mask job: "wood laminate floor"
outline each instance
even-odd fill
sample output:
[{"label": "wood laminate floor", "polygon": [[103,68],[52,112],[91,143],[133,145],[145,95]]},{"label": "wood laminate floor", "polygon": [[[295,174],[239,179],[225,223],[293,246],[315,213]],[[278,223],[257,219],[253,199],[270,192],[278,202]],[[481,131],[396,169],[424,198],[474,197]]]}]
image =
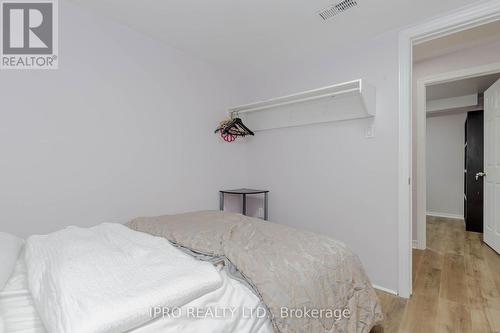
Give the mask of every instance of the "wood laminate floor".
[{"label": "wood laminate floor", "polygon": [[427,247],[425,251],[413,250],[413,295],[408,301],[377,290],[385,317],[382,327],[375,328],[373,332],[396,333],[471,332],[475,333],[490,332],[500,333],[500,256],[482,242],[482,234],[466,232],[463,220],[428,217],[427,224]]}]

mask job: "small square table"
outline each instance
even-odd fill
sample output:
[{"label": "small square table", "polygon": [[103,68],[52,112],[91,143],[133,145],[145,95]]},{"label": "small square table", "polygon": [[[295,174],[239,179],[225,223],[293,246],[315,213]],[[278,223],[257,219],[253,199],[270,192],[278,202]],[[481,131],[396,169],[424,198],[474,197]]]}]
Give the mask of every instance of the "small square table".
[{"label": "small square table", "polygon": [[241,188],[243,189],[227,190],[220,190],[220,210],[223,211],[224,209],[224,194],[231,194],[242,195],[242,214],[246,216],[246,196],[256,194],[264,194],[264,220],[268,220],[268,196],[269,190],[260,190]]}]

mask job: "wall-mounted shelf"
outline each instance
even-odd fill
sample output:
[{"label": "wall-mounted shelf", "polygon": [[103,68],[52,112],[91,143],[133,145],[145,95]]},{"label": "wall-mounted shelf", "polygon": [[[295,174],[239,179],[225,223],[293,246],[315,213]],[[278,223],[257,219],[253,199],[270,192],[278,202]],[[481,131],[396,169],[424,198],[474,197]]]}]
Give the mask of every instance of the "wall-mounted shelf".
[{"label": "wall-mounted shelf", "polygon": [[366,84],[363,79],[348,82],[286,96],[269,100],[231,108],[229,112],[242,118],[246,125],[253,130],[261,130],[337,121],[344,120],[374,117],[376,112],[376,93],[374,87]]}]

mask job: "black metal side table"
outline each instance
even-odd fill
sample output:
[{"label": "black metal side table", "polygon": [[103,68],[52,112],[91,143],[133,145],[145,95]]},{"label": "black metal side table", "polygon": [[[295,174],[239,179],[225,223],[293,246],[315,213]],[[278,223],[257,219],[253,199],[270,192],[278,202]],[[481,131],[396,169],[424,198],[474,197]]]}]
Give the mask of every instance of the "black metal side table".
[{"label": "black metal side table", "polygon": [[246,216],[246,196],[256,194],[264,194],[264,220],[268,220],[268,196],[269,190],[260,190],[248,189],[242,188],[244,189],[226,190],[220,190],[220,210],[223,211],[224,209],[224,194],[231,194],[242,195],[242,214]]}]

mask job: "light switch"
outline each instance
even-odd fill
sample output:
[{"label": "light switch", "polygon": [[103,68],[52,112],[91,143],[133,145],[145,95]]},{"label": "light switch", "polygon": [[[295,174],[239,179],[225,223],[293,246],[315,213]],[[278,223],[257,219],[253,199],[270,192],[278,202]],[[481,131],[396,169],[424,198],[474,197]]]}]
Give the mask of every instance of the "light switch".
[{"label": "light switch", "polygon": [[365,138],[374,138],[375,136],[375,127],[373,123],[366,127],[365,132]]}]

